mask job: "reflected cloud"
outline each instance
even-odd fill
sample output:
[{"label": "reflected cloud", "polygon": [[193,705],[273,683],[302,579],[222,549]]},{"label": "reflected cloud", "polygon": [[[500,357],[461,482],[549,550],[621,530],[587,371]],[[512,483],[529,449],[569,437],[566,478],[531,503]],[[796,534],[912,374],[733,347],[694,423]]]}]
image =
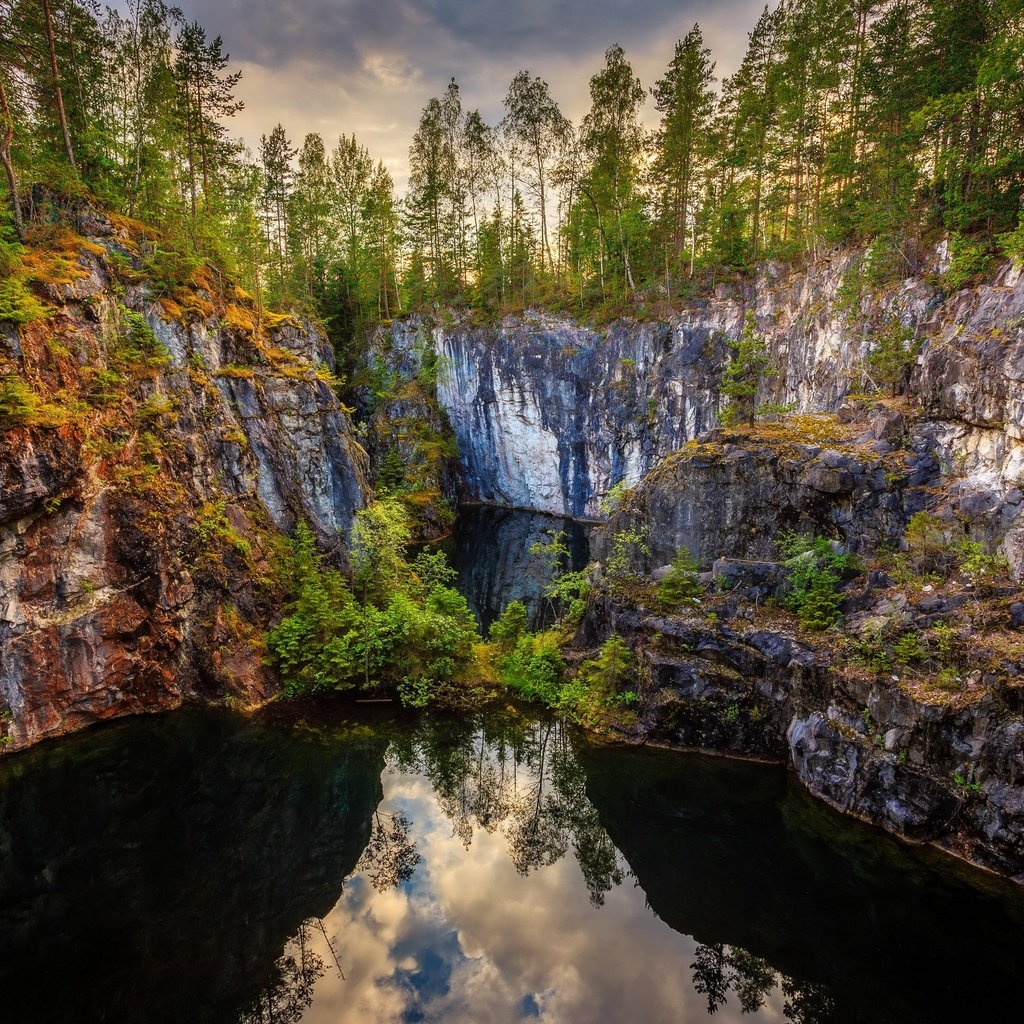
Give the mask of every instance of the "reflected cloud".
[{"label": "reflected cloud", "polygon": [[[566,732],[558,724],[525,722],[489,736],[482,731],[440,740],[435,729],[390,751],[380,814],[388,821],[409,822],[408,840],[421,855],[411,876],[382,891],[372,880],[372,862],[348,881],[337,905],[323,921],[345,965],[346,982],[327,976],[317,983],[314,1001],[303,1020],[319,1024],[367,1021],[515,1022],[520,1021],[704,1020],[704,994],[694,986],[688,965],[700,959],[701,947],[691,939],[673,931],[650,912],[642,890],[632,883],[584,793],[585,780]],[[755,1007],[748,987],[743,1005],[748,1013],[763,1006],[764,1016],[744,1020],[781,1020],[785,996],[774,971],[764,975]],[[733,1022],[741,1016],[734,965],[716,1019]],[[600,872],[588,865],[597,849]],[[740,950],[728,963],[740,964]]]}]

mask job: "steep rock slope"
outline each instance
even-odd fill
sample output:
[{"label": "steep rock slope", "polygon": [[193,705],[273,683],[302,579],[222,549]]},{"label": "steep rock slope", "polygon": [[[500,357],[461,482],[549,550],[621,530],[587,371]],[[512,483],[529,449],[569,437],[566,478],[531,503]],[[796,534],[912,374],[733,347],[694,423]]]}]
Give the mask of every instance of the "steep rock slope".
[{"label": "steep rock slope", "polygon": [[141,255],[154,249],[140,227],[90,212],[77,225],[88,237],[62,228],[25,256],[30,285],[46,300],[46,316],[21,326],[0,324],[0,690],[0,742],[7,751],[115,715],[172,707],[191,697],[232,695],[247,703],[268,697],[276,684],[262,662],[259,637],[279,598],[274,568],[280,535],[301,517],[312,524],[322,545],[335,550],[365,498],[366,460],[332,384],[333,353],[311,323],[262,313],[249,297],[200,270],[156,293]]},{"label": "steep rock slope", "polygon": [[599,332],[562,317],[532,312],[486,328],[465,320],[446,325],[410,318],[394,322],[375,347],[404,375],[416,372],[416,354],[426,336],[439,360],[437,397],[451,422],[458,444],[467,498],[580,517],[601,516],[601,500],[620,479],[633,486],[663,458],[716,425],[721,406],[719,390],[731,340],[739,338],[747,312],[753,312],[777,375],[765,382],[760,400],[792,405],[800,413],[834,413],[867,383],[864,366],[881,324],[898,322],[921,343],[911,389],[920,442],[927,442],[973,510],[997,504],[1010,558],[1024,566],[1021,532],[1007,524],[1021,509],[1020,481],[1024,462],[1024,274],[1006,265],[988,283],[945,295],[937,283],[943,263],[939,252],[931,272],[873,292],[853,289],[859,258],[847,252],[798,272],[770,264],[746,285],[720,286],[712,298],[696,301],[658,322],[619,321]]}]

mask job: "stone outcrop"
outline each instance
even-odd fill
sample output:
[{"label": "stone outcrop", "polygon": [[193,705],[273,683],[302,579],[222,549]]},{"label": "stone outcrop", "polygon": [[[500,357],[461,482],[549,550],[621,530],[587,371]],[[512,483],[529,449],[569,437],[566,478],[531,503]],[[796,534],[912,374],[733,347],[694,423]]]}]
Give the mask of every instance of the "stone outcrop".
[{"label": "stone outcrop", "polygon": [[192,308],[155,295],[147,285],[137,238],[101,218],[91,219],[92,238],[78,241],[65,279],[43,284],[52,315],[38,323],[0,328],[0,379],[30,389],[28,414],[0,418],[0,750],[10,750],[117,715],[173,707],[191,698],[232,696],[247,704],[266,699],[277,685],[262,660],[260,635],[280,603],[273,574],[281,536],[301,518],[311,524],[324,548],[344,557],[341,543],[366,495],[366,459],[332,385],[333,352],[318,329],[306,321],[270,316],[257,328],[252,303],[236,291],[226,295],[204,280],[187,286]]},{"label": "stone outcrop", "polygon": [[592,646],[614,631],[628,639],[638,656],[641,677],[639,714],[627,731],[636,739],[786,763],[811,793],[841,811],[880,826],[906,840],[932,843],[971,861],[1024,882],[1024,726],[1021,683],[1024,661],[1020,653],[995,653],[995,665],[977,673],[957,695],[901,687],[898,675],[876,674],[854,667],[822,645],[813,646],[782,627],[747,622],[741,617],[716,624],[697,618],[668,617],[635,605],[601,598],[590,610],[577,638],[579,646]]}]

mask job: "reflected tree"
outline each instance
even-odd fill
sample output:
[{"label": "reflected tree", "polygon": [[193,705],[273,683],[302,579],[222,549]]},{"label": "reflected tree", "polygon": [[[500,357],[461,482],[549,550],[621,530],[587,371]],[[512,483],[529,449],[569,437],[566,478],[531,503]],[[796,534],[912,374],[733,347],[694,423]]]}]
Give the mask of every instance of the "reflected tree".
[{"label": "reflected tree", "polygon": [[708,1014],[713,1015],[725,1005],[731,993],[735,994],[743,1014],[755,1013],[763,1007],[774,989],[780,985],[785,1000],[783,1009],[785,1020],[795,1024],[823,1024],[833,1018],[834,1002],[826,989],[819,985],[797,981],[779,973],[766,960],[739,947],[722,944],[698,944],[691,970],[695,990],[706,997]]},{"label": "reflected tree", "polygon": [[706,997],[708,1014],[714,1014],[726,1003],[732,984],[732,976],[728,948],[723,944],[708,945],[699,944],[696,951],[696,960],[690,965],[695,990]]},{"label": "reflected tree", "polygon": [[309,924],[305,923],[283,955],[276,961],[270,981],[252,1004],[243,1011],[239,1018],[239,1024],[294,1024],[299,1021],[312,1004],[314,985],[325,974],[326,966],[322,958],[309,947]]},{"label": "reflected tree", "polygon": [[510,857],[517,871],[524,875],[560,860],[571,847],[579,863],[593,904],[602,905],[605,893],[624,879],[620,857],[586,795],[585,774],[576,757],[569,731],[557,721],[538,722],[513,714],[504,717],[491,715],[481,723],[454,723],[443,729],[436,724],[395,745],[389,753],[391,767],[422,772],[431,780],[438,804],[452,825],[454,835],[468,847],[477,827],[491,834],[500,829],[507,840]]},{"label": "reflected tree", "polygon": [[782,985],[785,998],[784,1009],[785,1018],[793,1024],[822,1024],[833,1019],[836,1007],[833,998],[823,986],[806,983],[799,983],[786,978]]},{"label": "reflected tree", "polygon": [[378,810],[374,813],[369,839],[356,867],[356,872],[364,874],[379,893],[394,888],[411,878],[421,858],[414,841],[410,838],[411,822],[404,812],[387,813]]}]

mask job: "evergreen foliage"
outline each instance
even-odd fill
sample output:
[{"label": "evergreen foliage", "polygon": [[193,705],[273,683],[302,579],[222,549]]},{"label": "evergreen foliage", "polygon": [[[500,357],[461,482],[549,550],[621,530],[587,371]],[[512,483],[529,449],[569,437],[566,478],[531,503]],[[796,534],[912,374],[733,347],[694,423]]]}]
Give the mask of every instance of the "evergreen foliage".
[{"label": "evergreen foliage", "polygon": [[689,549],[684,547],[678,549],[673,558],[669,572],[660,583],[658,587],[658,599],[666,608],[677,608],[699,604],[699,599],[704,590],[698,579],[698,567]]},{"label": "evergreen foliage", "polygon": [[782,536],[779,543],[780,551],[784,557],[790,589],[785,601],[787,607],[798,615],[802,627],[815,632],[834,627],[841,619],[840,606],[842,598],[840,588],[844,573],[855,568],[857,563],[855,557],[837,550],[827,538],[786,533]]},{"label": "evergreen foliage", "polygon": [[266,640],[272,662],[280,671],[287,695],[295,695],[325,690],[396,690],[405,703],[418,707],[453,696],[455,686],[471,677],[479,635],[474,618],[464,598],[450,586],[454,575],[441,553],[422,553],[410,564],[403,555],[410,531],[401,506],[391,499],[375,503],[358,514],[353,551],[354,574],[351,582],[317,553],[314,535],[303,523],[290,543],[286,577],[289,598],[282,621],[268,632]]},{"label": "evergreen foliage", "polygon": [[[758,17],[737,70],[721,81],[698,24],[679,40],[650,92],[659,121],[653,134],[641,126],[647,92],[620,46],[611,46],[590,80],[591,109],[578,125],[567,120],[545,80],[524,68],[512,77],[497,126],[466,107],[457,81],[425,104],[410,148],[410,188],[400,202],[388,172],[353,135],[344,135],[332,151],[317,133],[293,141],[286,125],[268,126],[255,157],[231,136],[241,78],[224,42],[162,0],[135,0],[102,12],[89,0],[0,0],[0,156],[8,238],[25,237],[47,214],[35,188],[40,183],[67,208],[91,197],[162,231],[161,250],[195,266],[209,261],[236,276],[261,309],[292,306],[321,315],[348,369],[355,363],[366,328],[413,308],[470,303],[495,314],[535,303],[621,316],[625,299],[672,298],[766,258],[809,259],[840,243],[864,248],[866,281],[895,280],[919,269],[925,248],[948,236],[952,261],[942,283],[950,290],[975,281],[1003,254],[1021,259],[1021,203],[1024,181],[1024,20],[1018,0],[788,0]],[[9,321],[27,301],[15,285],[5,284],[1,304]]]},{"label": "evergreen foliage", "polygon": [[755,400],[765,380],[775,376],[775,371],[770,365],[767,348],[756,332],[756,321],[753,313],[748,311],[740,340],[730,342],[730,361],[724,372],[720,392],[731,400],[720,417],[724,425],[753,424],[760,410]]}]

